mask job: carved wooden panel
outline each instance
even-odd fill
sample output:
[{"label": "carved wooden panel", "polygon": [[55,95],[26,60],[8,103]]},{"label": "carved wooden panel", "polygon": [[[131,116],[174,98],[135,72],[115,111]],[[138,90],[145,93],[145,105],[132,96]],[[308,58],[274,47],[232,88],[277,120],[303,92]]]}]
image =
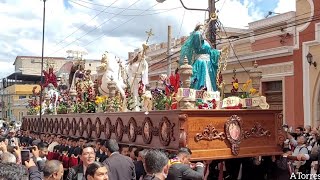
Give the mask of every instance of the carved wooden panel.
[{"label": "carved wooden panel", "polygon": [[179,126],[180,124],[179,130],[180,134],[179,132],[179,146],[182,147],[186,147],[187,145],[187,126],[186,128],[187,124],[186,122],[187,120],[187,114],[180,114],[179,116],[178,114],[179,122]]},{"label": "carved wooden panel", "polygon": [[116,139],[119,141],[121,141],[123,137],[124,131],[124,126],[123,122],[121,118],[117,118],[115,125],[115,131]]},{"label": "carved wooden panel", "polygon": [[67,133],[70,134],[68,133],[72,131],[72,122],[70,118],[68,118],[66,119],[67,127]]},{"label": "carved wooden panel", "polygon": [[[65,135],[78,137],[82,136],[94,139],[116,139],[122,144],[134,145],[152,148],[164,148],[170,150],[177,150],[181,147],[189,147],[192,151],[192,160],[222,159],[258,156],[282,153],[280,146],[284,136],[281,128],[282,122],[282,116],[278,115],[281,111],[263,110],[175,110],[173,111],[152,111],[147,115],[142,112],[112,113],[80,114],[54,115],[55,116],[44,115],[40,123],[43,123],[43,131],[48,134],[56,132],[56,128],[60,129],[57,133]],[[33,123],[37,116],[25,116],[23,122],[25,128],[29,130],[33,129],[40,130],[36,126],[37,122]],[[231,119],[235,119],[234,123],[227,123]],[[240,121],[233,115],[236,115]],[[58,119],[58,126],[56,120],[56,119]]]},{"label": "carved wooden panel", "polygon": [[64,134],[64,129],[65,131],[67,127],[66,120],[65,122],[63,118],[60,118],[60,133],[63,134]]},{"label": "carved wooden panel", "polygon": [[159,133],[159,137],[160,141],[163,146],[167,146],[170,144],[171,140],[174,141],[175,141],[174,135],[174,128],[175,124],[170,122],[168,118],[167,117],[163,117],[161,120],[161,122],[159,124],[159,128],[160,132]]},{"label": "carved wooden panel", "polygon": [[78,126],[77,128],[77,123],[75,118],[72,118],[71,125],[71,131],[73,136],[75,136],[77,131]]},{"label": "carved wooden panel", "polygon": [[49,125],[49,132],[52,133],[53,133],[54,123],[53,118],[50,118]]},{"label": "carved wooden panel", "polygon": [[38,130],[39,132],[43,132],[43,127],[44,119],[43,117],[41,121],[39,117],[38,119]]},{"label": "carved wooden panel", "polygon": [[92,132],[93,131],[95,131],[95,128],[92,127],[92,120],[89,118],[87,119],[86,130],[88,138],[91,138]]},{"label": "carved wooden panel", "polygon": [[153,134],[153,126],[150,118],[145,118],[145,119],[142,125],[142,134],[143,140],[145,144],[150,144],[152,140]]},{"label": "carved wooden panel", "polygon": [[96,130],[95,128],[96,138],[99,139],[100,138],[102,129],[101,124],[100,118],[97,117],[96,119],[95,126]]},{"label": "carved wooden panel", "polygon": [[224,140],[226,138],[226,134],[223,132],[219,132],[214,126],[210,125],[208,125],[208,126],[204,128],[204,129],[201,133],[197,133],[195,137],[195,141],[198,142],[202,140],[211,141],[218,139],[219,140]]},{"label": "carved wooden panel", "polygon": [[85,125],[82,117],[81,119],[80,117],[78,127],[80,137],[82,137],[85,130]]},{"label": "carved wooden panel", "polygon": [[131,142],[135,142],[137,135],[137,125],[136,120],[132,117],[131,117],[128,123],[128,133],[127,133],[129,141]]},{"label": "carved wooden panel", "polygon": [[112,129],[111,120],[108,118],[106,118],[104,126],[105,137],[106,139],[110,139],[112,131]]},{"label": "carved wooden panel", "polygon": [[54,133],[58,133],[59,129],[59,127],[60,127],[58,122],[58,118],[55,118],[54,122],[54,126],[53,130],[54,128]]},{"label": "carved wooden panel", "polygon": [[49,122],[48,118],[45,118],[44,128],[44,132],[50,133],[47,131],[49,130],[48,126],[49,128]]}]

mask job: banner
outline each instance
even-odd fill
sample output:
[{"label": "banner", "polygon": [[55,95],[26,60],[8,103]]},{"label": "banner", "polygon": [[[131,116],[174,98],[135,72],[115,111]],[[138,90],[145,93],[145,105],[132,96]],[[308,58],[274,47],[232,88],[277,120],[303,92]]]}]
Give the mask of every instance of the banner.
[{"label": "banner", "polygon": [[188,88],[180,88],[179,87],[176,98],[178,102],[179,101],[183,98],[186,97],[186,98],[190,98],[194,100],[201,99],[205,101],[210,101],[214,99],[217,101],[220,101],[220,92],[218,91],[211,92],[200,90],[196,90]]}]

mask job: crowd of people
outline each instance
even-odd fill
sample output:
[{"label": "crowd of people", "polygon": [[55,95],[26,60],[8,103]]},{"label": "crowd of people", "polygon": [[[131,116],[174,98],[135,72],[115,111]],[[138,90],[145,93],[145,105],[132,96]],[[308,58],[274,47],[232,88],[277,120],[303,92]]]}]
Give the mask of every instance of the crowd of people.
[{"label": "crowd of people", "polygon": [[17,179],[28,179],[32,180],[45,179],[50,179],[59,180],[63,179],[72,180],[144,180],[176,180],[229,179],[236,180],[240,179],[245,180],[250,179],[267,180],[276,179],[283,180],[288,179],[294,174],[315,174],[319,173],[318,162],[320,160],[319,141],[319,129],[313,129],[309,126],[304,128],[300,127],[296,128],[295,132],[291,132],[285,125],[283,130],[287,131],[287,138],[283,146],[284,155],[244,158],[240,158],[225,160],[218,160],[198,162],[190,162],[192,152],[187,148],[181,148],[176,152],[171,152],[161,149],[148,149],[139,147],[120,144],[114,139],[102,140],[92,140],[84,138],[68,137],[57,134],[47,134],[34,132],[9,130],[5,132],[1,129],[0,144],[0,179],[16,180]]},{"label": "crowd of people", "polygon": [[45,179],[59,180],[63,179],[72,180],[142,180],[189,179],[204,179],[205,173],[205,165],[200,162],[190,165],[191,151],[187,148],[181,148],[177,153],[173,154],[161,149],[145,149],[134,146],[120,145],[115,139],[101,140],[90,140],[83,138],[76,138],[63,136],[59,135],[39,133],[26,131],[18,131],[10,130],[8,133],[0,137],[0,179],[8,179],[12,180],[21,179],[28,179],[32,180]]}]

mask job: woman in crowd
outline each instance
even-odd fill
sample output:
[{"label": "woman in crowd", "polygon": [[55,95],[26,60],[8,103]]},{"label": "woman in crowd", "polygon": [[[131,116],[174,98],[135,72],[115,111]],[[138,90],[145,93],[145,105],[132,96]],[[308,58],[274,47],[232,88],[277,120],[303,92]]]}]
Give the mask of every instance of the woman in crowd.
[{"label": "woman in crowd", "polygon": [[107,168],[101,163],[99,162],[95,162],[93,163],[88,166],[85,175],[86,173],[86,179],[89,180],[108,180],[108,172]]}]

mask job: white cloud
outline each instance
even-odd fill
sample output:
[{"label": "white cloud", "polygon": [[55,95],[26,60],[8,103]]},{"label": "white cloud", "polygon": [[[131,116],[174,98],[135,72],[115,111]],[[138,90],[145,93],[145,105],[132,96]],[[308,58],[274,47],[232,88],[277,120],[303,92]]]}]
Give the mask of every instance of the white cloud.
[{"label": "white cloud", "polygon": [[279,1],[276,8],[275,8],[274,12],[279,13],[283,13],[291,11],[295,11],[296,9],[296,0],[279,0]]},{"label": "white cloud", "polygon": [[8,62],[0,61],[0,78],[6,77],[7,76],[14,72],[14,66],[11,64],[13,64],[12,62]]},{"label": "white cloud", "polygon": [[[66,56],[67,45],[74,46],[76,45],[83,46],[88,50],[89,54],[86,58],[95,59],[99,59],[105,50],[113,53],[122,58],[127,58],[128,52],[140,47],[146,37],[145,31],[153,28],[155,36],[150,39],[150,43],[158,43],[166,40],[167,29],[167,25],[172,25],[173,35],[175,37],[189,34],[197,23],[204,21],[205,16],[204,12],[194,11],[187,11],[182,8],[169,11],[160,10],[170,8],[181,7],[180,0],[168,0],[163,3],[159,4],[149,11],[143,13],[150,14],[158,12],[162,13],[145,16],[137,16],[131,21],[112,31],[122,23],[133,17],[131,16],[117,16],[108,22],[108,20],[115,15],[107,13],[118,13],[124,9],[109,8],[93,20],[91,18],[100,12],[91,10],[94,9],[102,11],[105,7],[91,5],[77,0],[68,0],[72,7],[67,9],[64,5],[63,0],[48,0],[46,3],[46,22],[45,55],[62,56]],[[0,47],[2,51],[0,53],[0,63],[12,64],[16,56],[23,55],[41,55],[42,25],[42,13],[43,3],[38,0],[0,0],[0,20],[4,26],[0,26]],[[224,26],[245,28],[249,22],[259,19],[263,17],[262,13],[252,1],[246,0],[243,4],[238,0],[222,0],[217,3],[217,10],[219,10],[219,17]],[[207,8],[207,0],[184,0],[185,5],[189,7],[200,8]],[[141,0],[130,8],[142,9],[146,9],[156,4],[156,0]],[[127,7],[136,0],[119,0],[112,6],[117,7]],[[91,1],[85,0],[84,1],[107,5],[114,1],[96,0]],[[130,9],[122,13],[127,15],[138,14],[142,12],[141,10],[134,10]],[[13,68],[2,68],[3,72],[12,71]],[[93,31],[95,27],[99,26],[103,21],[107,23]],[[76,2],[92,9],[89,9],[78,5],[72,2]],[[289,0],[280,0],[279,7],[282,7],[282,3]],[[183,18],[182,28],[180,33],[180,26]],[[92,31],[90,34],[85,35],[88,31]],[[97,38],[92,44],[88,43]],[[72,33],[71,37],[65,38]],[[78,41],[74,41],[82,36]],[[58,49],[63,49],[55,53]],[[87,25],[82,27],[83,23]],[[80,26],[80,30],[76,31]],[[183,16],[185,10],[185,16]]]}]

